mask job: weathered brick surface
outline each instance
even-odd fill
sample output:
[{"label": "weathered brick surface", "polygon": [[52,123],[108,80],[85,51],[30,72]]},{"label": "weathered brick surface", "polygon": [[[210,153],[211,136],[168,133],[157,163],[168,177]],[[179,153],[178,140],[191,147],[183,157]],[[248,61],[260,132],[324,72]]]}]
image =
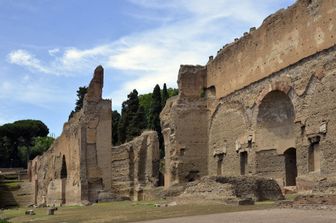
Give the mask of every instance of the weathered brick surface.
[{"label": "weathered brick surface", "polygon": [[[186,178],[186,173],[198,173],[197,177],[208,175],[258,175],[274,178],[282,187],[297,182],[299,190],[312,190],[321,178],[330,178],[336,175],[336,155],[335,151],[336,141],[334,136],[336,132],[336,72],[335,1],[329,0],[299,0],[294,5],[267,18],[261,27],[235,42],[221,49],[215,58],[211,58],[206,66],[181,66],[179,77],[180,95],[168,102],[161,115],[166,147],[166,177],[167,187],[177,183],[185,182],[194,178]],[[197,164],[191,161],[197,159]],[[297,171],[298,178],[294,179]],[[203,88],[202,93],[197,94]]]}]

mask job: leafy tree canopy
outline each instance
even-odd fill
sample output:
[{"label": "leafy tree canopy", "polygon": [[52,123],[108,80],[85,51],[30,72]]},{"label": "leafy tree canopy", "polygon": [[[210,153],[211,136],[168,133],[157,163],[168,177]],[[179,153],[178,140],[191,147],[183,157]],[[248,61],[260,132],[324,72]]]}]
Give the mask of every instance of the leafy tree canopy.
[{"label": "leafy tree canopy", "polygon": [[[48,135],[49,131],[48,127],[41,121],[37,120],[20,120],[18,121],[0,126],[0,166],[5,167],[23,166],[24,164],[23,160],[20,159],[18,151],[18,147],[25,147],[30,148],[34,143],[34,137],[45,137]],[[28,150],[28,155],[30,154]]]}]

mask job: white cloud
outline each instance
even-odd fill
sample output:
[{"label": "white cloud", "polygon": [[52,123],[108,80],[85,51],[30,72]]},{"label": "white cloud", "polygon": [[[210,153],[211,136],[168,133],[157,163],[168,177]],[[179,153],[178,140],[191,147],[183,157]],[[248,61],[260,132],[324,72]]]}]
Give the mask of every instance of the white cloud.
[{"label": "white cloud", "polygon": [[[146,8],[145,12],[139,11],[134,14],[137,19],[142,17],[163,22],[157,28],[129,35],[109,43],[86,49],[70,48],[56,48],[48,51],[52,59],[43,63],[32,54],[23,50],[16,50],[9,54],[10,62],[19,65],[47,74],[68,75],[91,71],[96,65],[102,64],[111,72],[115,72],[128,78],[124,84],[110,94],[114,104],[121,104],[129,91],[135,88],[141,93],[151,91],[155,84],[161,84],[165,82],[170,86],[176,86],[177,75],[180,64],[205,64],[209,55],[214,54],[221,46],[237,37],[251,26],[259,25],[270,12],[265,9],[263,5],[275,4],[278,0],[261,0],[257,1],[245,0],[238,1],[234,0],[212,0],[211,4],[203,0],[172,0],[168,1],[156,0],[128,0],[141,9]],[[161,19],[165,16],[158,15],[157,10],[164,10],[169,15],[169,19]],[[173,14],[178,14],[177,19],[171,19]],[[231,24],[236,24],[237,28]]]},{"label": "white cloud", "polygon": [[60,50],[59,48],[55,48],[53,49],[48,50],[49,55],[52,56],[56,56],[58,52],[59,54]]},{"label": "white cloud", "polygon": [[33,55],[27,51],[20,49],[18,50],[12,51],[8,56],[9,61],[10,63],[24,66],[28,67],[28,68],[36,70],[40,72],[46,73],[50,73],[50,72],[46,67],[42,66],[40,60],[38,59]]}]

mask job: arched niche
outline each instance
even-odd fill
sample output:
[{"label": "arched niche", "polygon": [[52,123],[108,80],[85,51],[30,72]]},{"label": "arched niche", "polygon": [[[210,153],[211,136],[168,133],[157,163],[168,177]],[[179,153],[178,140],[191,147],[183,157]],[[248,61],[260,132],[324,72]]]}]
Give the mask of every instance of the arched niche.
[{"label": "arched niche", "polygon": [[66,179],[68,174],[67,173],[67,166],[65,156],[64,154],[62,157],[62,164],[60,176],[61,179]]},{"label": "arched niche", "polygon": [[278,154],[283,154],[286,149],[290,148],[295,147],[294,124],[295,114],[294,107],[289,96],[285,93],[279,90],[275,90],[268,93],[261,101],[258,108],[258,113],[256,123],[256,140],[258,151],[265,150],[276,149]]},{"label": "arched niche", "polygon": [[211,119],[209,133],[209,151],[208,168],[209,175],[241,175],[240,164],[240,158],[236,150],[236,140],[248,130],[247,118],[241,105],[237,103],[223,103],[218,106]]}]

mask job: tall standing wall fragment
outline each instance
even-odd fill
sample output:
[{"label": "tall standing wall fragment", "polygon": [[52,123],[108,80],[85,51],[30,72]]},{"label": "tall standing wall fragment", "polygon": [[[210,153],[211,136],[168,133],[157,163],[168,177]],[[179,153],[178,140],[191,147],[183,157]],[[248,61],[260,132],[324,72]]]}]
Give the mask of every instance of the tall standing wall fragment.
[{"label": "tall standing wall fragment", "polygon": [[102,94],[104,71],[102,67],[98,66],[95,70],[86,95],[84,99],[83,108],[65,123],[61,136],[57,138],[49,150],[41,156],[36,157],[32,162],[32,179],[34,184],[35,200],[35,204],[48,204],[52,205],[71,204],[77,204],[84,200],[88,200],[94,203],[97,199],[99,190],[110,189],[111,185],[111,179],[106,169],[110,170],[110,164],[112,133],[111,122],[112,118],[111,101],[102,99]]}]

